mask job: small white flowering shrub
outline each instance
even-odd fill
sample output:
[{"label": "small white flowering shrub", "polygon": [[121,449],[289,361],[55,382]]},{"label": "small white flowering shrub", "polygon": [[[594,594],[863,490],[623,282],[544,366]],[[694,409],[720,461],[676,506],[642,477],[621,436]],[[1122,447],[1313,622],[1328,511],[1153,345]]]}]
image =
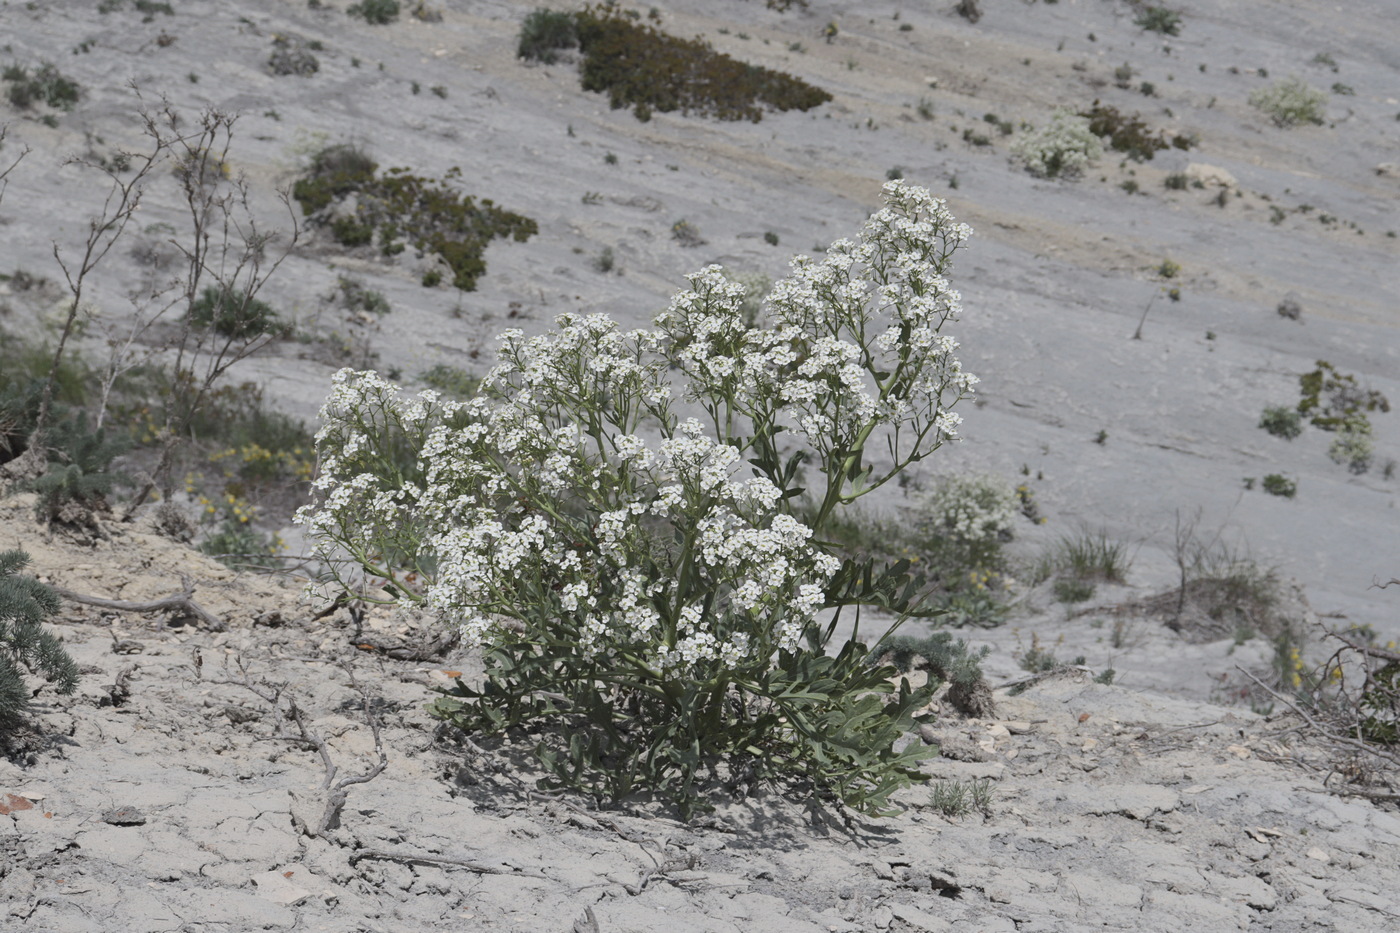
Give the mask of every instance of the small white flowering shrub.
[{"label": "small white flowering shrub", "polygon": [[1015,489],[1001,477],[988,475],[952,476],[940,478],[932,492],[925,496],[924,508],[933,527],[937,532],[970,545],[990,544],[1010,538],[1015,518],[1019,512],[1019,502]]},{"label": "small white flowering shrub", "polygon": [[1350,472],[1359,475],[1369,470],[1374,452],[1371,423],[1364,415],[1347,419],[1337,431],[1335,438],[1329,446],[1328,455],[1335,463],[1347,466]]},{"label": "small white flowering shrub", "polygon": [[1102,156],[1103,148],[1101,140],[1090,128],[1090,120],[1066,109],[1056,109],[1046,125],[1022,136],[1011,148],[1012,155],[1023,162],[1032,175],[1050,178],[1079,175],[1088,164]]},{"label": "small white flowering shrub", "polygon": [[1310,86],[1300,78],[1293,76],[1264,88],[1258,88],[1249,95],[1249,104],[1269,116],[1278,127],[1287,128],[1303,123],[1321,124],[1324,120],[1327,98],[1324,92]]},{"label": "small white flowering shrub", "polygon": [[864,664],[867,648],[854,639],[827,652],[837,622],[820,611],[869,604],[907,614],[918,586],[903,562],[879,570],[832,556],[823,533],[835,514],[955,436],[960,417],[950,410],[976,383],[955,358],[956,341],[940,331],[960,312],[960,297],[944,276],[969,230],[923,189],[892,181],[857,242],[838,241],[820,262],[801,256],[767,297],[762,327],[744,321],[745,289],[713,266],[696,274],[649,330],[623,331],[608,315],[560,315],[549,333],[533,337],[509,330],[480,394],[466,402],[447,401],[429,390],[409,399],[375,373],[342,372],[321,415],[319,501],[298,514],[340,586],[352,587],[361,572],[382,579],[392,597],[424,604],[485,652],[486,676],[480,687],[460,683],[433,707],[438,715],[470,730],[533,729],[551,783],[611,800],[641,790],[671,800],[686,814],[705,803],[696,781],[709,774],[738,787],[797,781],[813,795],[873,813],[886,812],[889,793],[923,776],[912,767],[923,751],[893,747],[930,694],[890,684],[891,668]]}]

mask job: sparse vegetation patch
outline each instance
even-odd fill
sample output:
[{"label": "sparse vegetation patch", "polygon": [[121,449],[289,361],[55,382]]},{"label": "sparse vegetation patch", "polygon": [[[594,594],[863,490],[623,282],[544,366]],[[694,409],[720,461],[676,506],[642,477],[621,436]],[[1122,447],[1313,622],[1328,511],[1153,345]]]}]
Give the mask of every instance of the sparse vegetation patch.
[{"label": "sparse vegetation patch", "polygon": [[518,46],[519,57],[546,62],[557,61],[558,51],[577,47],[582,55],[580,72],[583,89],[608,94],[613,109],[631,107],[639,120],[648,120],[654,111],[696,113],[724,120],[761,120],[764,110],[809,110],[832,99],[830,94],[788,74],[741,62],[717,51],[701,39],[682,39],[660,31],[656,26],[661,17],[653,10],[650,23],[641,22],[640,14],[603,3],[572,14],[537,9],[524,21]]},{"label": "sparse vegetation patch", "polygon": [[[352,249],[376,242],[384,256],[398,255],[410,244],[423,254],[437,253],[453,271],[453,285],[464,292],[473,290],[486,269],[484,251],[491,239],[509,237],[520,243],[539,232],[536,221],[496,206],[492,201],[460,194],[450,186],[462,175],[454,166],[440,181],[413,174],[406,168],[392,168],[376,176],[377,164],[355,146],[334,145],[314,155],[308,174],[293,185],[292,194],[309,218],[328,228],[336,241]],[[353,194],[354,208],[337,213]]]}]

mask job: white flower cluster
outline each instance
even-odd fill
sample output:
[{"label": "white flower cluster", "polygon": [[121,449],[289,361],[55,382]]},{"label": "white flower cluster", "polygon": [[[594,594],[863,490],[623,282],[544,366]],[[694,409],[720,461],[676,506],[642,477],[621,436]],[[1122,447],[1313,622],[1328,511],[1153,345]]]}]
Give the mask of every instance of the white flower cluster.
[{"label": "white flower cluster", "polygon": [[940,477],[934,489],[924,497],[921,507],[928,524],[935,533],[948,536],[963,544],[974,546],[992,544],[1010,536],[1019,510],[1019,502],[1014,488],[1000,476],[988,475],[957,475]]},{"label": "white flower cluster", "polygon": [[689,278],[691,288],[678,295],[656,322],[667,338],[666,351],[690,380],[688,397],[704,403],[718,422],[740,415],[753,425],[780,425],[801,438],[822,458],[858,452],[875,431],[888,432],[897,446],[895,471],[956,435],[961,419],[950,407],[971,393],[977,380],[954,355],[958,343],[940,330],[961,313],[961,298],[944,276],[954,252],[972,233],[966,225],[955,223],[944,203],[922,188],[895,181],[885,185],[886,206],[870,218],[857,242],[842,240],[832,245],[820,263],[802,255],[793,259],[791,275],[777,284],[766,300],[771,327],[749,328],[741,309],[745,292],[714,265]]},{"label": "white flower cluster", "polygon": [[[886,432],[897,462],[881,482],[955,433],[959,419],[949,408],[977,382],[953,356],[958,344],[939,330],[960,312],[960,298],[944,277],[953,253],[969,235],[926,190],[894,182],[857,242],[837,242],[820,263],[801,256],[767,299],[768,326],[754,327],[744,312],[745,288],[726,279],[717,266],[696,274],[650,330],[624,331],[607,315],[560,315],[551,331],[534,337],[508,330],[481,395],[467,403],[445,402],[432,392],[410,398],[374,373],[340,373],[322,415],[317,505],[300,512],[323,556],[391,580],[398,596],[422,600],[478,644],[509,637],[625,667],[682,676],[699,665],[766,665],[778,650],[795,650],[813,625],[838,564],[791,513],[793,474],[770,466],[783,435],[808,446],[838,499],[874,431]],[[705,417],[682,419],[672,411],[672,378]]]},{"label": "white flower cluster", "polygon": [[1032,174],[1042,177],[1074,176],[1081,173],[1088,164],[1103,155],[1102,141],[1091,131],[1089,120],[1067,109],[1055,109],[1046,125],[1019,138],[1011,148],[1012,155],[1021,160]]}]

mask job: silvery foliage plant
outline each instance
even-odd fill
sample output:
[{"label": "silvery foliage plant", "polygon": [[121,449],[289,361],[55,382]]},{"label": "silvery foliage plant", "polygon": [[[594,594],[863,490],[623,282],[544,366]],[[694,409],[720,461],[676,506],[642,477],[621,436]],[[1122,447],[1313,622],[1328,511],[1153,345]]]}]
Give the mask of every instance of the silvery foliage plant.
[{"label": "silvery foliage plant", "polygon": [[767,297],[758,327],[744,320],[745,289],[713,266],[694,274],[650,329],[626,331],[607,315],[561,314],[545,335],[507,331],[478,397],[459,403],[427,390],[409,398],[374,372],[341,371],[322,413],[316,502],[298,514],[337,586],[355,590],[365,575],[383,582],[380,592],[427,607],[485,654],[482,682],[460,682],[433,706],[437,714],[469,730],[532,735],[550,785],[576,788],[603,800],[650,792],[690,813],[706,806],[707,777],[740,791],[775,783],[870,813],[889,812],[889,793],[918,779],[919,750],[894,748],[932,692],[891,683],[894,672],[868,664],[863,643],[833,639],[842,607],[878,606],[899,615],[918,611],[918,585],[905,563],[879,568],[840,558],[822,536],[831,516],[956,436],[960,418],[951,409],[977,382],[956,359],[957,342],[941,331],[960,314],[960,297],[944,276],[969,233],[928,190],[895,181],[856,241],[838,240],[819,261],[801,255]]}]

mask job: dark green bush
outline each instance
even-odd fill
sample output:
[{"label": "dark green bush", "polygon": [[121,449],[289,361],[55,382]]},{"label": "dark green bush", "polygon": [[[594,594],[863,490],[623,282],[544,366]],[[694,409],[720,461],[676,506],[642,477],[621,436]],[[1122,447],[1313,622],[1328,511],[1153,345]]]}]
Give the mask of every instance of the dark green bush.
[{"label": "dark green bush", "polygon": [[43,441],[48,450],[48,464],[46,472],[33,481],[32,488],[39,496],[36,506],[37,516],[50,524],[57,521],[67,506],[75,506],[88,512],[107,511],[106,498],[118,484],[126,482],[126,476],[112,470],[113,460],[131,447],[126,438],[105,428],[91,429],[85,412],[79,412],[76,417],[60,417],[45,431]]},{"label": "dark green bush", "polygon": [[574,14],[560,11],[553,11],[541,8],[529,13],[523,22],[519,38],[517,54],[519,58],[534,60],[549,64],[558,60],[558,50],[576,48],[578,43]]},{"label": "dark green bush", "polygon": [[1298,411],[1282,406],[1275,406],[1264,409],[1258,426],[1272,435],[1289,440],[1294,439],[1302,433],[1301,415]]},{"label": "dark green bush", "polygon": [[491,239],[509,237],[522,243],[539,231],[535,220],[499,208],[491,201],[458,194],[449,184],[461,177],[461,170],[454,167],[439,181],[412,174],[407,168],[392,168],[375,177],[376,164],[354,146],[336,145],[314,156],[308,175],[294,184],[292,194],[309,216],[326,210],[336,201],[352,193],[358,197],[355,216],[326,218],[334,238],[345,246],[369,245],[377,233],[380,248],[385,255],[397,255],[408,244],[421,252],[438,254],[453,269],[453,285],[464,292],[474,290],[477,279],[485,273],[484,250]]},{"label": "dark green bush", "polygon": [[400,13],[400,5],[398,0],[360,0],[362,1],[347,8],[347,14],[364,19],[367,23],[377,25],[385,25],[391,23],[397,19]]},{"label": "dark green bush", "polygon": [[55,66],[49,63],[43,63],[31,74],[27,68],[14,64],[6,67],[2,74],[4,80],[8,82],[7,96],[13,106],[21,110],[29,109],[36,103],[43,103],[54,109],[71,111],[79,100],[80,89],[78,84],[60,73]]},{"label": "dark green bush", "polygon": [[1356,421],[1367,421],[1365,413],[1378,410],[1384,413],[1390,410],[1389,400],[1379,391],[1362,389],[1353,375],[1340,373],[1335,366],[1324,360],[1317,360],[1317,369],[1300,377],[1300,401],[1296,411],[1302,416],[1309,416],[1313,425],[1328,431],[1337,431]]},{"label": "dark green bush", "polygon": [[54,684],[59,694],[73,694],[79,677],[78,667],[57,636],[43,627],[42,622],[59,610],[59,599],[52,589],[19,572],[27,565],[29,558],[22,550],[0,551],[0,728],[12,726],[28,708],[31,693],[24,681],[25,670]]},{"label": "dark green bush", "polygon": [[372,183],[378,165],[358,147],[348,144],[336,144],[323,149],[314,156],[307,176],[294,182],[292,195],[302,206],[304,214],[310,215],[325,208],[338,199]]},{"label": "dark green bush", "polygon": [[881,643],[878,651],[867,659],[869,663],[891,666],[902,673],[923,669],[930,678],[949,685],[947,696],[948,702],[965,715],[982,717],[992,714],[992,697],[981,668],[981,661],[991,652],[989,647],[971,650],[966,642],[945,632],[937,632],[923,638],[898,636]]},{"label": "dark green bush", "polygon": [[236,289],[209,285],[192,304],[189,313],[191,323],[196,327],[209,328],[226,337],[234,339],[249,339],[264,335],[284,335],[286,329],[271,306],[265,302]]},{"label": "dark green bush", "polygon": [[1135,21],[1136,25],[1145,30],[1173,36],[1179,35],[1181,24],[1181,13],[1162,7],[1148,6],[1141,11]]},{"label": "dark green bush", "polygon": [[1154,135],[1137,114],[1129,117],[1122,114],[1115,108],[1103,105],[1096,100],[1091,110],[1079,114],[1090,121],[1090,129],[1095,135],[1108,138],[1111,149],[1124,153],[1135,161],[1142,162],[1151,160],[1156,152],[1169,148],[1172,144],[1160,133]]},{"label": "dark green bush", "polygon": [[555,50],[577,43],[582,53],[581,79],[584,89],[608,94],[612,108],[630,107],[643,122],[654,112],[691,111],[725,120],[760,120],[765,107],[780,111],[793,109],[808,110],[832,99],[830,94],[788,74],[740,62],[718,52],[703,40],[675,38],[611,5],[591,5],[571,16],[572,30],[565,29],[560,18],[567,15],[538,10],[528,16],[520,40],[520,56],[549,60]]},{"label": "dark green bush", "polygon": [[1271,495],[1289,498],[1295,497],[1297,489],[1296,482],[1280,474],[1269,474],[1263,477],[1262,484],[1263,490]]}]

